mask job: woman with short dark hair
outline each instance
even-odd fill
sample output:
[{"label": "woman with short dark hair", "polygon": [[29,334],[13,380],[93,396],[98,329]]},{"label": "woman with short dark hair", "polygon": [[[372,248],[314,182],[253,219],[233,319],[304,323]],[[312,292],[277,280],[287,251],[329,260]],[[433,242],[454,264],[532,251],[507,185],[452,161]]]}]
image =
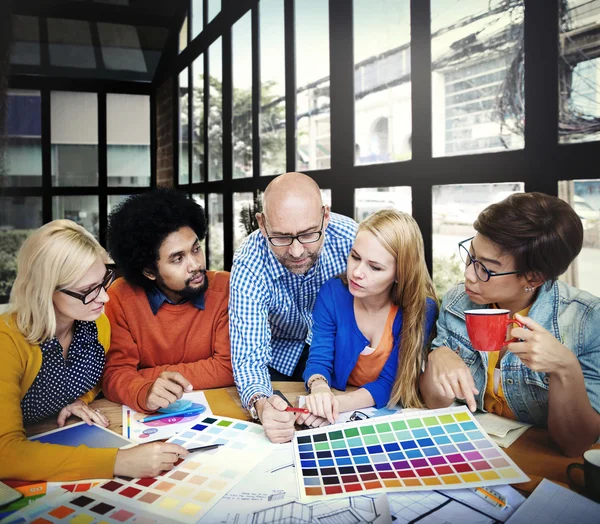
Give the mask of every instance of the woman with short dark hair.
[{"label": "woman with short dark hair", "polygon": [[[448,292],[443,300],[435,338],[420,385],[422,395],[429,408],[447,407],[457,398],[464,399],[472,411],[479,409],[533,424],[547,426],[552,437],[567,456],[579,455],[599,438],[600,429],[600,299],[557,280],[580,252],[583,241],[583,226],[575,211],[565,201],[540,193],[520,193],[487,207],[473,224],[477,235],[458,244],[465,263],[465,281]],[[514,337],[520,341],[507,343],[499,352],[481,352],[473,349],[467,333],[464,311],[479,308],[503,308],[526,326],[508,329],[507,341]]]}]

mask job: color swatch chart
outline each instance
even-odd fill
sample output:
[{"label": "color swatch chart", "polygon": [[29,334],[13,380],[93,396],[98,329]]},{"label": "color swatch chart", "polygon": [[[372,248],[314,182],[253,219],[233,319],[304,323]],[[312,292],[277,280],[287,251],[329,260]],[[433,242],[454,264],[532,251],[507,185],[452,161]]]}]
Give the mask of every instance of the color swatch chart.
[{"label": "color swatch chart", "polygon": [[131,509],[120,506],[96,493],[77,494],[73,493],[65,493],[47,497],[13,515],[9,520],[9,524],[19,524],[23,523],[40,524],[60,523],[77,524],[164,524],[178,522],[175,520],[167,519],[146,513],[139,510]]},{"label": "color swatch chart", "polygon": [[196,522],[224,495],[257,464],[266,457],[274,445],[267,439],[261,426],[238,420],[214,416],[201,417],[197,424],[168,440],[187,448],[213,444],[222,444],[220,448],[192,453],[172,470],[156,478],[129,479],[119,478],[111,480],[92,490],[106,497],[120,505],[124,504],[132,508],[173,519],[179,522]]},{"label": "color swatch chart", "polygon": [[300,497],[306,501],[331,496],[343,497],[367,492],[465,488],[479,486],[525,482],[530,480],[518,467],[486,434],[466,407],[461,407],[395,415],[320,428],[297,433],[294,440],[294,450]]}]

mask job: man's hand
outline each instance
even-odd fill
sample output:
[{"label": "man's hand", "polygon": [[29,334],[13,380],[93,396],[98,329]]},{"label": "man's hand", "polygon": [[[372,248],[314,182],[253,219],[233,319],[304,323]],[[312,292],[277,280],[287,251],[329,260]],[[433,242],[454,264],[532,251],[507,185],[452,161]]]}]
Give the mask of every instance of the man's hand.
[{"label": "man's hand", "polygon": [[169,372],[167,371],[160,374],[150,388],[146,400],[146,406],[148,410],[155,411],[160,408],[166,408],[172,403],[181,398],[184,392],[191,392],[193,388],[190,382],[178,372]]},{"label": "man's hand", "polygon": [[267,436],[273,443],[281,443],[291,441],[294,435],[295,429],[294,425],[298,415],[291,412],[284,411],[288,405],[279,395],[274,395],[268,398],[262,398],[257,401],[255,405],[260,420]]}]

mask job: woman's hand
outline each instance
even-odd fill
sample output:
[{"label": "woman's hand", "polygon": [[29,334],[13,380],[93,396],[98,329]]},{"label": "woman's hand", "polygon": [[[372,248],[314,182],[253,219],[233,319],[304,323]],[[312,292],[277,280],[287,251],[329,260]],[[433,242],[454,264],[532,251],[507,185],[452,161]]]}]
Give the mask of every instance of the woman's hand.
[{"label": "woman's hand", "polygon": [[334,424],[339,415],[339,402],[329,387],[326,382],[320,380],[315,382],[311,389],[311,393],[306,397],[305,406],[311,413],[311,414],[326,420],[331,424]]},{"label": "woman's hand", "polygon": [[533,371],[547,373],[564,372],[575,364],[579,365],[576,356],[549,332],[531,318],[516,314],[515,318],[523,323],[528,329],[517,327],[512,329],[511,336],[522,340],[508,344],[507,348],[521,360],[523,364]]},{"label": "woman's hand", "polygon": [[59,413],[57,420],[58,427],[63,427],[67,419],[72,415],[76,416],[80,418],[89,425],[95,423],[104,427],[109,427],[109,421],[99,410],[91,408],[91,407],[81,400],[77,400],[74,402],[64,407]]},{"label": "woman's hand", "polygon": [[461,357],[449,348],[442,346],[434,350],[429,354],[427,366],[431,374],[431,379],[437,390],[438,394],[453,401],[457,397],[465,400],[470,410],[474,412],[477,407],[474,395],[479,393],[476,387],[470,370]]},{"label": "woman's hand", "polygon": [[190,453],[184,448],[176,444],[168,443],[158,441],[140,445],[126,449],[121,449],[118,451],[114,467],[114,474],[119,475],[136,478],[155,477],[163,471],[171,470],[180,457],[185,457]]}]

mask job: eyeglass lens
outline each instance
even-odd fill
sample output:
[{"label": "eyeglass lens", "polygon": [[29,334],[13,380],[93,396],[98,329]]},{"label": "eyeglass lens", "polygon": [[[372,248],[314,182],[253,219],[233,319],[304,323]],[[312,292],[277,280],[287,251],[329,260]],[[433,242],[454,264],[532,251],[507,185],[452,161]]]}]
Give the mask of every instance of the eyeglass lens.
[{"label": "eyeglass lens", "polygon": [[481,281],[486,282],[490,279],[490,275],[486,267],[480,262],[472,258],[470,253],[467,247],[461,244],[459,250],[462,260],[466,267],[467,267],[473,263],[475,272],[477,276]]}]

